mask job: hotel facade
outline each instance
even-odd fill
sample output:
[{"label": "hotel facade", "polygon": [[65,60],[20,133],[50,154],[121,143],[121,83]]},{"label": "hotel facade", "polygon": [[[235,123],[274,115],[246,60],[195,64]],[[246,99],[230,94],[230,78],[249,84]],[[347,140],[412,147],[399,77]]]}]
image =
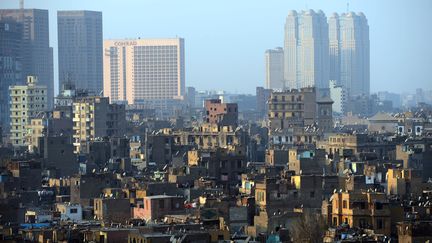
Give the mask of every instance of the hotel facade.
[{"label": "hotel facade", "polygon": [[184,40],[181,38],[174,38],[170,39],[150,39],[104,40],[104,96],[109,97],[112,103],[143,104],[150,102],[183,99],[185,91]]}]

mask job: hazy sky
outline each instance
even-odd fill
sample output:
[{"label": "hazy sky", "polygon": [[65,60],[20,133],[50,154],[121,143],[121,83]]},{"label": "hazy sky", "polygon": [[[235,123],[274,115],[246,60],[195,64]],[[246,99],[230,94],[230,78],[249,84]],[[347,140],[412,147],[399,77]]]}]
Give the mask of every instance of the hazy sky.
[{"label": "hazy sky", "polygon": [[[185,38],[186,58],[186,85],[195,87],[200,90],[206,89],[226,90],[232,92],[255,93],[255,86],[264,86],[264,50],[283,45],[284,23],[288,10],[321,9],[329,16],[333,12],[346,12],[348,1],[350,11],[363,11],[368,19],[370,28],[371,60],[371,92],[386,90],[396,92],[413,91],[417,88],[432,89],[432,0],[364,0],[350,1],[328,0],[217,0],[212,1],[196,0],[25,0],[25,8],[33,8],[48,9],[50,20],[50,41],[55,51],[55,78],[57,83],[57,41],[56,10],[94,10],[103,11],[104,39],[115,38],[159,38],[179,36]],[[0,0],[0,8],[18,8],[19,0]]]}]

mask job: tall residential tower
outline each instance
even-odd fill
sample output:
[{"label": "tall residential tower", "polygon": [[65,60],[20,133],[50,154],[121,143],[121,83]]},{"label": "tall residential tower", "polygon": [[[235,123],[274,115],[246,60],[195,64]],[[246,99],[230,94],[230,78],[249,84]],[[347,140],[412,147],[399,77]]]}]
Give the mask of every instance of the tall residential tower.
[{"label": "tall residential tower", "polygon": [[364,95],[369,95],[370,91],[370,51],[369,30],[368,21],[363,13],[356,13],[351,12],[340,15],[334,14],[328,19],[329,24],[330,52],[330,79],[335,80],[337,84],[342,86],[346,91],[348,96],[352,97]]},{"label": "tall residential tower", "polygon": [[289,88],[295,88],[310,87],[314,86],[318,88],[328,88],[329,74],[329,40],[327,19],[324,13],[320,10],[316,12],[312,10],[309,10],[298,13],[295,11],[290,11],[286,19],[285,27],[284,60],[284,76]]},{"label": "tall residential tower", "polygon": [[103,44],[102,21],[102,12],[88,11],[58,11],[57,15],[58,33],[58,52],[59,74],[59,88],[64,83],[69,82],[74,84],[77,89],[84,89],[93,92],[97,94],[101,92],[103,88],[103,61],[102,52]]}]

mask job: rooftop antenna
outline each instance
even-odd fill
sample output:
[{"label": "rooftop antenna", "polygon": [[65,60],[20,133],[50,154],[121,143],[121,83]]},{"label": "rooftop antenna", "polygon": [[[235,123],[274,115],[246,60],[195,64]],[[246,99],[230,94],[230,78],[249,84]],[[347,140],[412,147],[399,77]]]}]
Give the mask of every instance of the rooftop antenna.
[{"label": "rooftop antenna", "polygon": [[349,11],[349,2],[347,2],[347,14]]},{"label": "rooftop antenna", "polygon": [[23,10],[24,8],[24,0],[19,0],[20,9]]}]

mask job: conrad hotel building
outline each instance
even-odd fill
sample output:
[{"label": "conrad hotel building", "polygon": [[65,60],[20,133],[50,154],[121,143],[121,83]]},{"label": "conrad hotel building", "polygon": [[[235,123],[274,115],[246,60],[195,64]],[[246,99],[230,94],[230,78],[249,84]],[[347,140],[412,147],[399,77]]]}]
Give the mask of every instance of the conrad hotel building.
[{"label": "conrad hotel building", "polygon": [[156,103],[165,102],[174,100],[183,99],[185,91],[184,43],[183,38],[174,38],[170,39],[150,39],[104,40],[104,96],[110,97],[111,102],[116,103],[126,103],[130,105]]}]

